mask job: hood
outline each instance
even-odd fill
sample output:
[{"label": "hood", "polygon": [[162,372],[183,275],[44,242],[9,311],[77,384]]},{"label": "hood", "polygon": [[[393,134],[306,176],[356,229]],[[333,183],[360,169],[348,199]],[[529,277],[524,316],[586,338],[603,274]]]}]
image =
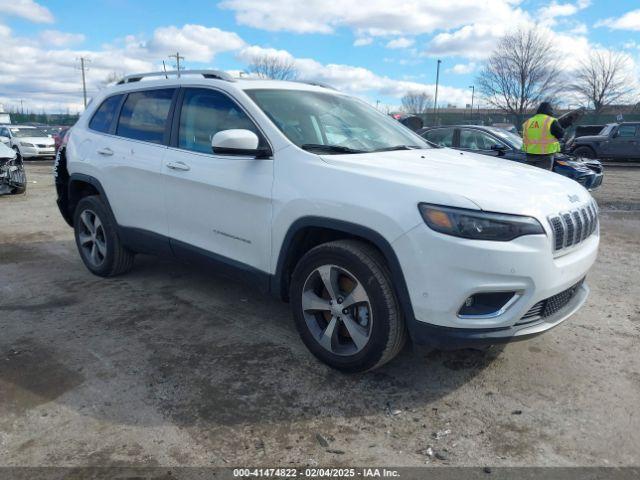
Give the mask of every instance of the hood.
[{"label": "hood", "polygon": [[588,136],[584,136],[576,137],[573,140],[574,143],[589,142],[599,142],[609,140],[609,137],[604,135],[592,135]]},{"label": "hood", "polygon": [[0,159],[12,159],[16,157],[16,152],[12,149],[6,146],[5,144],[0,142]]},{"label": "hood", "polygon": [[397,151],[348,155],[326,155],[322,157],[327,163],[362,174],[374,176],[425,190],[421,193],[424,202],[434,201],[429,196],[440,197],[444,194],[464,197],[485,211],[536,216],[540,218],[586,203],[592,197],[579,183],[555,173],[513,161],[444,148]]},{"label": "hood", "polygon": [[49,145],[53,146],[54,144],[54,139],[49,137],[16,137],[14,142],[25,142],[35,144],[45,145]]}]

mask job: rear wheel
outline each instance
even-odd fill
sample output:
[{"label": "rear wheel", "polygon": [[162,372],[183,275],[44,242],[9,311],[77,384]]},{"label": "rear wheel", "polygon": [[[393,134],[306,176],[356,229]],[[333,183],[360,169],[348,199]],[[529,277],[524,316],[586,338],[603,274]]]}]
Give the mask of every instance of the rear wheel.
[{"label": "rear wheel", "polygon": [[80,200],[76,208],[74,218],[74,228],[77,247],[85,266],[94,274],[105,277],[118,275],[129,271],[133,266],[134,253],[124,247],[118,236],[116,226],[99,196],[95,195],[85,197]]},{"label": "rear wheel", "polygon": [[299,262],[292,276],[290,297],[295,321],[303,342],[315,356],[332,367],[347,372],[360,372],[377,368],[395,357],[405,343],[406,329],[392,286],[389,273],[383,259],[377,250],[362,242],[350,240],[342,240],[321,245],[308,252]]}]

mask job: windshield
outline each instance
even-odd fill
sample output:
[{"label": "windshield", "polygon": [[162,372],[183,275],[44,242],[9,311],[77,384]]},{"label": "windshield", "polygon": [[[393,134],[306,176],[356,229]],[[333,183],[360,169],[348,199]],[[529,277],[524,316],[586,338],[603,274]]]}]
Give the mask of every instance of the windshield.
[{"label": "windshield", "polygon": [[24,129],[16,128],[11,128],[11,131],[14,137],[46,137],[49,135],[42,130],[37,128],[22,128]]},{"label": "windshield", "polygon": [[489,131],[494,134],[500,138],[505,140],[511,144],[515,149],[520,150],[522,147],[523,142],[522,138],[518,135],[504,129],[500,128],[488,128]]},{"label": "windshield", "polygon": [[257,89],[245,91],[284,134],[296,145],[307,150],[331,154],[356,153],[401,149],[432,148],[428,143],[395,120],[379,112],[364,102],[349,96],[337,94],[299,90],[268,90]]},{"label": "windshield", "polygon": [[618,124],[607,124],[599,133],[599,135],[608,136],[611,132],[617,125]]}]

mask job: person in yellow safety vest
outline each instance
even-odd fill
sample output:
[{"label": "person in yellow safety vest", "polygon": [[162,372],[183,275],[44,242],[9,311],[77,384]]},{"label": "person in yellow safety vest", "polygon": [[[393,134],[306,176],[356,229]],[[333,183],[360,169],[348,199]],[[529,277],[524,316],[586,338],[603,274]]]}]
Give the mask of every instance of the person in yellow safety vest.
[{"label": "person in yellow safety vest", "polygon": [[554,154],[560,152],[561,148],[559,140],[563,138],[565,131],[554,117],[552,106],[547,102],[542,102],[539,107],[535,115],[523,123],[523,149],[527,155],[527,163],[548,170],[552,170],[554,161]]}]

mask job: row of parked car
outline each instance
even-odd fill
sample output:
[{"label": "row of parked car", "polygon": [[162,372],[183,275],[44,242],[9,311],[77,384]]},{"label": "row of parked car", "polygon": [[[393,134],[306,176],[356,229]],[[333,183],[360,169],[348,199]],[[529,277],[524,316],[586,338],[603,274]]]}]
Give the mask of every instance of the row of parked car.
[{"label": "row of parked car", "polygon": [[0,142],[14,151],[19,159],[53,158],[62,141],[62,139],[70,127],[52,127],[48,126],[42,127],[30,125],[0,125]]},{"label": "row of parked car", "polygon": [[[556,155],[553,171],[576,181],[591,191],[601,185],[603,177],[603,166],[601,161],[640,161],[640,122],[623,122],[603,125],[580,125],[567,128],[565,138],[561,141],[562,153]],[[422,120],[416,116],[401,114],[391,114],[394,118],[436,146],[451,148],[519,162],[526,162],[526,155],[522,150],[522,138],[513,124],[495,124],[491,126],[477,125],[450,125],[423,127]]]},{"label": "row of parked car", "polygon": [[[522,138],[517,134],[503,128],[486,126],[464,125],[456,125],[452,126],[430,127],[420,129],[417,133],[431,143],[439,146],[477,153],[519,162],[526,162],[526,155],[522,149]],[[603,168],[600,161],[591,157],[581,157],[564,153],[556,155],[553,168],[554,172],[575,180],[589,190],[594,190],[602,184],[603,174]]]}]

